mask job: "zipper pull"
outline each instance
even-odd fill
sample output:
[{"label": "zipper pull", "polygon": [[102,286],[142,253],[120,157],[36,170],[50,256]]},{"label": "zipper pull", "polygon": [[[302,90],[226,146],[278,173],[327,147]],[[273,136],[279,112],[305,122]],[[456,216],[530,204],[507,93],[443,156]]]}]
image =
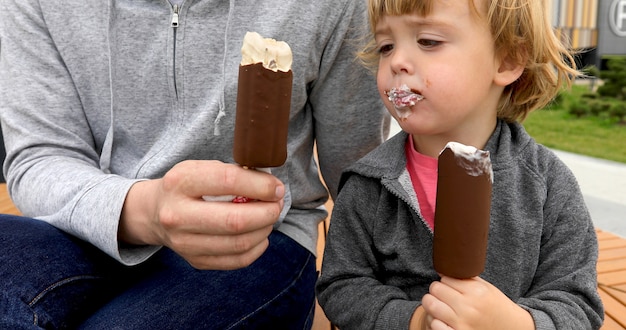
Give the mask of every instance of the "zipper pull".
[{"label": "zipper pull", "polygon": [[171,23],[171,27],[173,28],[177,28],[179,24],[179,9],[178,5],[174,5],[173,10],[172,18]]}]

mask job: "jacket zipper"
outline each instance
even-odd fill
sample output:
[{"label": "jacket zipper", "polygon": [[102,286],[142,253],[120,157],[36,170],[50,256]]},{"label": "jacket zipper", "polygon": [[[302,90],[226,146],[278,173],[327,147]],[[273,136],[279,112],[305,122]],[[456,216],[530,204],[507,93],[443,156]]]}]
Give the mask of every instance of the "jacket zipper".
[{"label": "jacket zipper", "polygon": [[177,28],[179,23],[179,7],[177,4],[173,6],[173,12],[171,22],[171,27],[173,28]]},{"label": "jacket zipper", "polygon": [[[434,232],[427,223],[419,209],[419,205],[416,205],[411,202],[410,198],[407,197],[406,194],[402,194],[401,192],[396,190],[394,186],[390,183],[383,182],[382,179],[380,179],[383,186],[392,194],[404,202],[417,214],[420,221],[430,232],[432,235]],[[397,179],[394,181],[402,186],[402,183]],[[401,189],[407,193],[408,193],[405,188]]]},{"label": "jacket zipper", "polygon": [[176,99],[178,99],[177,83],[176,78],[176,51],[177,33],[177,29],[179,25],[179,4],[175,4],[173,7],[173,11],[171,19],[171,23],[170,25],[173,30],[173,69],[173,77],[174,91]]}]

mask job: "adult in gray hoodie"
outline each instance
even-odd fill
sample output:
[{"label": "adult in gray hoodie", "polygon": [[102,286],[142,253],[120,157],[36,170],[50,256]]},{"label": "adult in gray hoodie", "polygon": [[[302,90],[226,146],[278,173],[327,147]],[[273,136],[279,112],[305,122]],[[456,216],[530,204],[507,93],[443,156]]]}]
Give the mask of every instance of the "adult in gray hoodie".
[{"label": "adult in gray hoodie", "polygon": [[[131,328],[257,328],[277,323],[288,328],[305,328],[310,322],[314,305],[315,257],[318,224],[326,215],[323,205],[329,194],[335,196],[341,170],[385,140],[389,120],[375,91],[373,78],[354,61],[354,44],[367,24],[363,1],[307,1],[119,0],[22,1],[4,0],[0,4],[0,112],[7,151],[4,169],[11,197],[26,218],[3,216],[0,222],[0,277],[3,281],[0,302],[0,328],[46,327]],[[293,83],[287,163],[269,174],[243,169],[232,163],[233,128],[241,43],[247,30],[287,42],[293,50]],[[204,195],[244,195],[259,201],[245,204],[202,201]],[[327,186],[319,180],[318,165]],[[319,163],[313,158],[316,144]]]}]

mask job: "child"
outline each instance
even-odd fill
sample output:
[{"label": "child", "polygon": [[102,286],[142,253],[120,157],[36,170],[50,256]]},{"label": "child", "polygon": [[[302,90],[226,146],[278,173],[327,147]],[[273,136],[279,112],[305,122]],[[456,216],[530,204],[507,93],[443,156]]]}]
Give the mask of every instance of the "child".
[{"label": "child", "polygon": [[[403,131],[352,166],[342,177],[340,193],[335,205],[317,291],[319,301],[330,320],[343,329],[598,329],[602,323],[603,307],[596,290],[597,241],[593,225],[574,176],[552,152],[534,141],[519,123],[530,112],[547,104],[565,83],[569,85],[578,72],[574,69],[572,57],[555,37],[546,19],[542,0],[476,0],[458,1],[436,0],[369,0],[369,11],[373,40],[360,55],[363,60],[375,66],[379,93]],[[438,154],[450,140],[490,151],[494,175],[488,248],[485,270],[479,277],[462,280],[438,275],[433,268],[432,253]],[[413,103],[396,109],[388,97],[396,94]]]}]

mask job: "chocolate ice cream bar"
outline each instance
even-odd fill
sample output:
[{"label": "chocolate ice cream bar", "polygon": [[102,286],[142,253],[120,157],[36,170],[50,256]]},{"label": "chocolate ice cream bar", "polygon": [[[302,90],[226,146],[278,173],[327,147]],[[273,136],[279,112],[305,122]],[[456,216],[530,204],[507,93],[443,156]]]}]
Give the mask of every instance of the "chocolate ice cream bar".
[{"label": "chocolate ice cream bar", "polygon": [[290,48],[286,43],[263,37],[254,32],[248,32],[244,38],[242,50],[242,60],[239,70],[236,119],[235,123],[233,153],[234,161],[241,165],[253,168],[278,167],[285,163],[287,155],[287,146],[288,126],[291,100],[292,80],[292,73],[291,69],[292,57]]},{"label": "chocolate ice cream bar", "polygon": [[480,275],[484,270],[487,248],[493,175],[489,153],[472,147],[451,141],[440,154],[438,164],[438,177],[436,201],[433,252],[433,261],[435,270],[441,274],[457,278],[468,278]]}]

